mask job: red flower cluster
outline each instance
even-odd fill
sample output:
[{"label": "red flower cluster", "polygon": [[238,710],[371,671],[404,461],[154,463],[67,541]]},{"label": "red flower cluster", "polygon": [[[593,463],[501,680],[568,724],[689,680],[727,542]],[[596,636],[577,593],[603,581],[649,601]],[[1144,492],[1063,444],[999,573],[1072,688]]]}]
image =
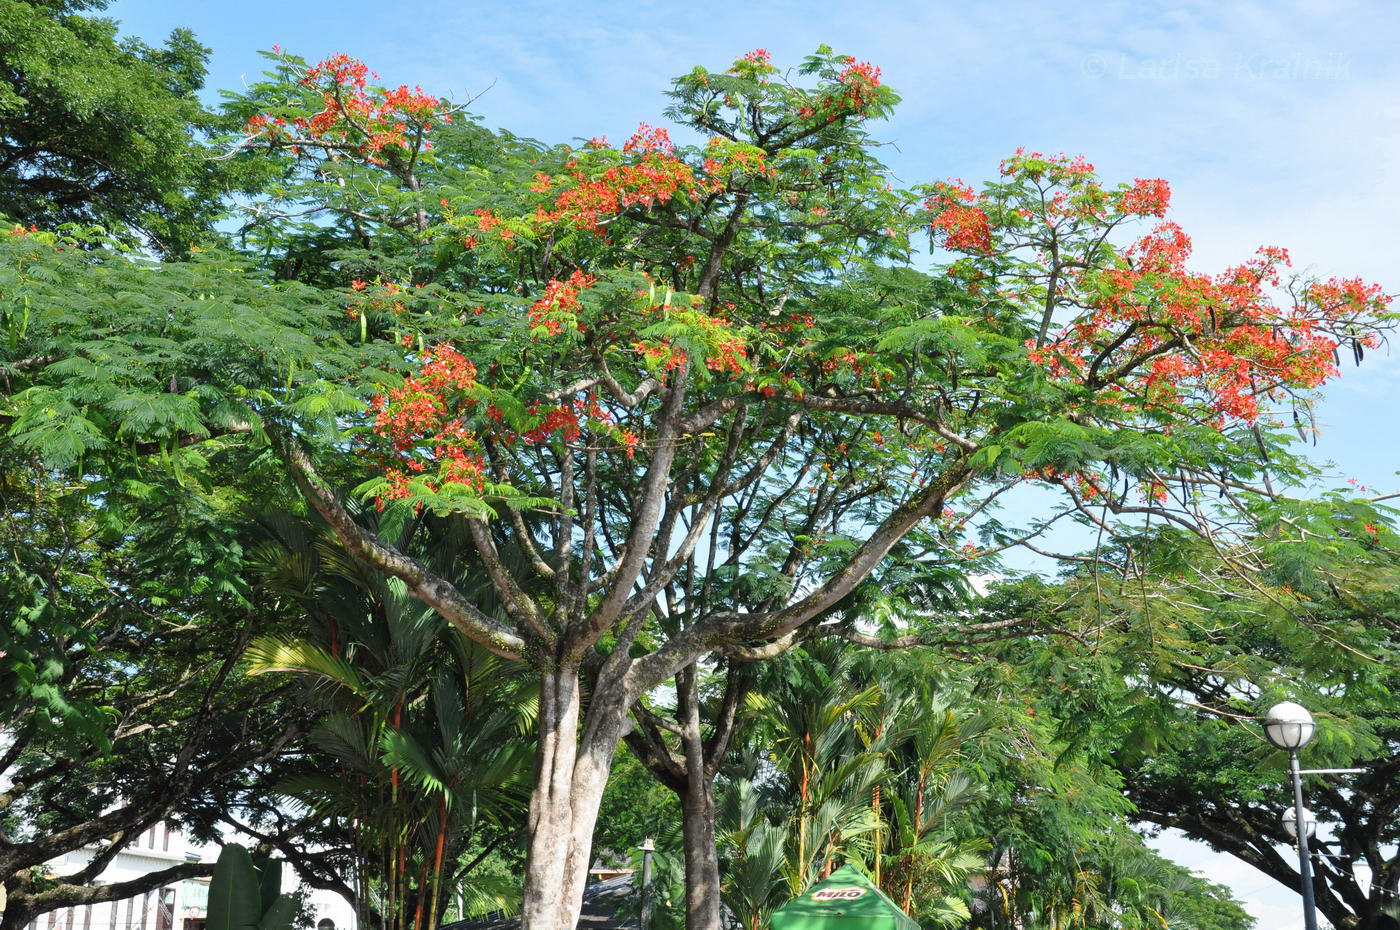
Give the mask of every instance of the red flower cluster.
[{"label": "red flower cluster", "polygon": [[271,119],[260,113],[250,117],[245,124],[246,136],[291,149],[297,155],[303,147],[330,142],[342,149],[348,146],[371,163],[383,164],[381,155],[386,148],[411,149],[421,141],[426,148],[432,145],[421,138],[433,125],[434,120],[451,121],[452,115],[437,98],[405,84],[389,91],[368,86],[369,77],[377,77],[363,63],[344,54],[337,54],[308,69],[300,80],[302,86],[321,89],[321,110],[309,116]]},{"label": "red flower cluster", "polygon": [[[508,223],[485,208],[478,208],[473,212],[478,233],[491,235],[505,244],[507,249],[515,247],[512,241],[517,232]],[[482,241],[477,236],[473,235],[464,237],[463,244],[466,249],[472,250],[478,247]]]},{"label": "red flower cluster", "polygon": [[736,374],[744,372],[747,355],[746,347],[742,339],[736,336],[723,337],[718,341],[715,352],[706,358],[706,366],[710,369],[716,371],[728,371]]},{"label": "red flower cluster", "polygon": [[[693,298],[694,307],[684,308],[655,306],[644,309],[644,313],[664,313],[671,320],[693,327],[696,335],[705,345],[704,363],[710,371],[738,374],[748,371],[747,346],[744,336],[734,328],[733,323],[724,317],[708,315],[698,308],[699,298]],[[651,364],[668,371],[685,365],[690,357],[685,351],[675,347],[667,340],[636,340],[632,346],[634,351],[648,359]]]},{"label": "red flower cluster", "polygon": [[338,53],[309,68],[300,82],[303,86],[313,86],[323,77],[328,76],[334,84],[363,91],[367,85],[367,78],[371,73],[364,63],[343,53]]},{"label": "red flower cluster", "polygon": [[634,351],[665,371],[669,371],[680,368],[688,363],[688,355],[683,349],[679,349],[664,341],[635,341],[632,347]]},{"label": "red flower cluster", "polygon": [[430,118],[436,113],[441,104],[440,99],[425,93],[417,85],[410,92],[407,85],[400,85],[398,88],[386,91],[383,95],[380,107],[381,111],[387,111],[397,113],[407,117]]},{"label": "red flower cluster", "polygon": [[418,376],[409,378],[399,387],[372,400],[375,433],[388,441],[396,457],[384,467],[389,486],[377,502],[381,510],[386,500],[411,496],[410,482],[415,478],[433,490],[449,483],[460,483],[480,492],[484,488],[485,465],[476,434],[463,426],[461,416],[449,415],[452,410],[473,408],[478,387],[476,367],[452,347],[444,345],[431,348]]},{"label": "red flower cluster", "polygon": [[880,84],[881,69],[868,62],[859,62],[853,57],[848,56],[844,60],[846,67],[838,74],[837,79],[845,88],[844,95],[848,108],[854,113],[863,113],[877,97]]},{"label": "red flower cluster", "polygon": [[1076,178],[1086,178],[1092,175],[1095,169],[1082,155],[1070,156],[1063,153],[1053,155],[1037,152],[1028,152],[1019,146],[1013,156],[1002,161],[999,172],[1005,177],[1013,178],[1023,174],[1036,181],[1044,178],[1057,183]]},{"label": "red flower cluster", "polygon": [[835,351],[820,363],[820,369],[823,373],[830,374],[842,368],[846,368],[858,375],[862,374],[864,370],[856,353],[848,349]]},{"label": "red flower cluster", "polygon": [[1135,179],[1134,184],[1119,194],[1118,201],[1119,210],[1127,214],[1162,217],[1166,214],[1170,201],[1171,191],[1167,181],[1160,179]]},{"label": "red flower cluster", "polygon": [[984,210],[975,205],[979,199],[970,186],[956,180],[935,185],[935,193],[924,202],[932,214],[930,228],[936,238],[941,238],[945,247],[953,251],[972,252],[989,252],[992,246],[990,221]]},{"label": "red flower cluster", "polygon": [[865,117],[879,95],[881,69],[868,62],[860,62],[848,55],[842,60],[845,66],[837,75],[836,82],[840,88],[839,92],[823,94],[813,106],[798,107],[798,115],[804,118],[813,118],[829,123],[846,116]]},{"label": "red flower cluster", "polygon": [[[766,49],[758,48],[744,54],[735,60],[728,72],[740,76],[755,77],[762,82],[767,80],[768,76],[778,70],[771,64],[771,55]],[[702,75],[701,84],[708,84],[708,79]]]},{"label": "red flower cluster", "polygon": [[537,444],[545,441],[558,432],[568,441],[575,441],[581,434],[577,412],[573,406],[559,405],[544,409],[537,403],[531,406],[528,411],[531,416],[539,417],[539,424],[520,434],[522,439],[528,444]]},{"label": "red flower cluster", "polygon": [[[574,184],[556,196],[552,211],[541,205],[534,216],[537,223],[546,224],[567,221],[577,228],[600,231],[607,220],[634,206],[650,207],[667,202],[679,194],[689,193],[701,186],[690,167],[674,156],[674,147],[665,130],[642,124],[621,151],[634,160],[607,168],[600,176],[593,177],[575,161],[569,165]],[[546,194],[560,179],[539,173],[530,189]],[[605,142],[589,147],[606,148]]]},{"label": "red flower cluster", "polygon": [[[1037,350],[1030,342],[1030,359],[1045,365],[1053,376],[1072,378],[1107,390],[1101,400],[1131,410],[1124,389],[1144,406],[1176,406],[1195,398],[1220,421],[1255,422],[1261,400],[1285,390],[1315,388],[1337,372],[1332,358],[1342,333],[1381,314],[1389,301],[1379,288],[1354,279],[1313,284],[1285,306],[1276,303],[1267,289],[1281,284],[1280,269],[1289,263],[1285,250],[1262,248],[1256,258],[1213,276],[1187,270],[1191,241],[1177,225],[1165,222],[1126,251],[1124,262],[1095,275],[1094,286],[1086,290],[1086,313]],[[1155,204],[1159,182],[1139,182],[1131,190],[1142,190],[1146,207]],[[1116,385],[1106,373],[1124,372]]]},{"label": "red flower cluster", "polygon": [[766,162],[767,153],[759,148],[738,143],[716,136],[707,141],[707,155],[702,166],[702,171],[709,181],[705,188],[712,191],[721,191],[735,174],[774,177],[777,173],[776,169],[768,166]]},{"label": "red flower cluster", "polygon": [[639,153],[658,152],[667,155],[674,155],[674,146],[666,129],[659,127],[653,127],[645,123],[640,123],[638,128],[624,145],[622,151],[626,153],[641,152]]},{"label": "red flower cluster", "polygon": [[[620,441],[623,452],[631,459],[639,442],[635,431],[617,428],[611,414],[601,406],[595,394],[558,404],[535,402],[527,408],[529,428],[513,429],[498,406],[488,403],[481,409],[484,391],[477,379],[477,368],[452,346],[438,345],[427,352],[417,374],[392,391],[371,400],[374,433],[388,444],[390,454],[381,462],[388,484],[378,502],[381,509],[387,500],[413,496],[416,484],[433,492],[450,483],[463,484],[479,493],[484,490],[488,471],[482,445],[489,437],[508,447],[518,442],[535,446],[558,437],[569,443],[580,439],[585,422]],[[557,292],[588,285],[576,278],[569,284],[561,284]]]},{"label": "red flower cluster", "polygon": [[567,323],[572,328],[578,328],[577,313],[579,306],[579,295],[581,291],[593,286],[597,281],[594,277],[576,269],[566,281],[551,280],[547,286],[544,293],[529,309],[528,318],[532,329],[542,328],[551,336],[559,334]]},{"label": "red flower cluster", "polygon": [[1387,305],[1390,301],[1379,284],[1367,283],[1358,278],[1341,279],[1332,278],[1325,281],[1311,283],[1304,296],[1321,312],[1327,315],[1345,313],[1349,307],[1370,306],[1379,309]]},{"label": "red flower cluster", "polygon": [[443,345],[431,349],[418,377],[410,378],[388,394],[375,397],[371,403],[375,416],[374,427],[376,432],[388,439],[397,451],[406,452],[414,449],[424,436],[444,430],[449,398],[471,390],[477,387],[475,366],[452,347]]}]

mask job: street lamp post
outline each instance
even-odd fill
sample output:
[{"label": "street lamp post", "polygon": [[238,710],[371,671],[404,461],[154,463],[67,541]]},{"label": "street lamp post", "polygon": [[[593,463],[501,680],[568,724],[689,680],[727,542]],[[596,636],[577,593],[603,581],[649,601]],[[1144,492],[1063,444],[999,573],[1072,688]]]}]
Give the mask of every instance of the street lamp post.
[{"label": "street lamp post", "polygon": [[[1284,811],[1280,819],[1285,831],[1291,839],[1296,839],[1298,834],[1297,821],[1297,814],[1295,809],[1291,808]],[[1304,825],[1309,841],[1315,836],[1316,818],[1310,811],[1304,808]]]},{"label": "street lamp post", "polygon": [[1294,801],[1293,818],[1286,818],[1285,827],[1292,825],[1291,833],[1296,837],[1299,859],[1299,864],[1306,930],[1318,930],[1308,839],[1313,827],[1310,813],[1304,808],[1299,752],[1312,738],[1315,728],[1314,720],[1306,709],[1294,702],[1283,702],[1269,709],[1265,721],[1265,731],[1268,739],[1276,746],[1289,752]]},{"label": "street lamp post", "polygon": [[639,922],[640,930],[650,930],[652,918],[652,872],[653,868],[652,859],[655,848],[653,837],[647,837],[639,849],[643,853],[640,898],[640,909]]}]

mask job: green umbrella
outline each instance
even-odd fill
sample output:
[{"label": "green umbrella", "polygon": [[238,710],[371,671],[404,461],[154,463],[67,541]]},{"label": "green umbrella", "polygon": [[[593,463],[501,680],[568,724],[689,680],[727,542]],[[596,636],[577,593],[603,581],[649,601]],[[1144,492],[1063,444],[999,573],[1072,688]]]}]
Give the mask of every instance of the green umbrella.
[{"label": "green umbrella", "polygon": [[906,914],[863,874],[851,865],[845,865],[772,914],[771,930],[920,930],[920,925]]}]

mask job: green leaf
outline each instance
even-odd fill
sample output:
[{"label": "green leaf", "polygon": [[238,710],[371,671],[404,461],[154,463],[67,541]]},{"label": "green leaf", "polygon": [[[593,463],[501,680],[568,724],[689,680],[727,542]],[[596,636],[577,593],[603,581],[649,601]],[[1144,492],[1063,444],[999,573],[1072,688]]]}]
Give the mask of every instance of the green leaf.
[{"label": "green leaf", "polygon": [[228,844],[221,849],[210,884],[207,927],[211,930],[257,930],[260,924],[260,891],[257,873],[248,850],[238,844]]}]

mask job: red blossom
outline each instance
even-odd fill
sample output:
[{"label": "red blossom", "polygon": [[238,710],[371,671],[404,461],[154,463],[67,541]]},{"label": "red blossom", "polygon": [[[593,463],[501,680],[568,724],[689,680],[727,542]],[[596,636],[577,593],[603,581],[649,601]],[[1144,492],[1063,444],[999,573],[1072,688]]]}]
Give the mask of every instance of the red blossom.
[{"label": "red blossom", "polygon": [[[697,189],[699,184],[691,168],[674,155],[674,147],[666,130],[642,124],[621,150],[628,159],[594,176],[577,160],[566,165],[574,182],[555,197],[552,211],[538,205],[534,219],[540,226],[566,221],[577,228],[600,231],[606,221],[635,206],[650,208]],[[531,189],[538,193],[544,193],[563,180],[540,173]],[[607,147],[605,139],[590,140],[589,148],[602,149]]]},{"label": "red blossom", "polygon": [[[1096,287],[1084,295],[1085,312],[1038,348],[1033,339],[1028,345],[1030,359],[1045,366],[1052,376],[1089,382],[1122,364],[1124,385],[1099,381],[1100,401],[1126,411],[1131,405],[1122,387],[1135,387],[1139,405],[1165,407],[1199,402],[1221,422],[1254,423],[1260,415],[1262,402],[1289,390],[1315,388],[1336,374],[1337,333],[1379,318],[1389,301],[1378,287],[1353,278],[1310,284],[1296,301],[1278,302],[1268,289],[1281,285],[1280,269],[1288,265],[1287,251],[1272,247],[1260,249],[1256,257],[1211,277],[1188,269],[1191,240],[1177,225],[1164,222],[1124,251],[1124,260],[1095,274]],[[1143,192],[1137,205],[1145,212],[1165,194],[1165,183],[1139,181],[1123,195]]]},{"label": "red blossom", "polygon": [[576,327],[580,292],[596,284],[596,278],[576,269],[566,281],[551,280],[540,298],[533,304],[528,312],[528,319],[532,329],[542,328],[550,335],[559,335],[566,322]]},{"label": "red blossom", "polygon": [[244,123],[247,137],[285,148],[295,156],[322,143],[327,151],[343,152],[348,148],[372,164],[383,164],[384,149],[432,148],[425,135],[435,121],[452,122],[452,114],[438,98],[406,85],[389,90],[369,87],[368,78],[373,75],[363,63],[344,54],[336,54],[307,69],[299,82],[302,86],[319,90],[320,110],[308,116],[294,118],[289,126],[285,118],[272,119],[257,113]]},{"label": "red blossom", "polygon": [[845,87],[844,96],[846,104],[853,113],[863,114],[876,98],[880,84],[881,69],[868,62],[859,62],[853,57],[848,57],[844,59],[846,67],[837,75],[837,81]]},{"label": "red blossom", "polygon": [[[744,54],[734,61],[733,65],[729,68],[729,73],[742,76],[756,77],[761,81],[766,81],[769,75],[777,70],[771,63],[771,55],[766,49],[758,48]],[[708,84],[708,77],[702,77],[701,84]]]},{"label": "red blossom", "polygon": [[1170,187],[1167,181],[1160,179],[1136,179],[1131,187],[1123,191],[1119,197],[1119,209],[1124,213],[1142,216],[1164,217],[1170,202]]},{"label": "red blossom", "polygon": [[716,354],[706,357],[706,366],[715,371],[727,371],[738,374],[745,370],[744,362],[747,357],[747,351],[742,339],[735,337],[723,338],[719,343]]},{"label": "red blossom", "polygon": [[1069,156],[1063,153],[1053,155],[1037,152],[1028,152],[1022,147],[1018,147],[1014,155],[1010,158],[1003,160],[1000,167],[1001,174],[1006,177],[1015,177],[1024,174],[1035,180],[1048,176],[1053,180],[1091,177],[1096,168],[1081,155]]},{"label": "red blossom", "polygon": [[670,139],[667,131],[663,128],[650,126],[645,123],[641,123],[638,128],[624,145],[622,151],[626,153],[642,153],[657,152],[667,155],[674,155],[674,145]]},{"label": "red blossom", "polygon": [[985,211],[975,204],[979,199],[971,187],[957,180],[935,184],[935,193],[924,202],[932,214],[930,228],[935,237],[941,238],[945,247],[953,251],[974,252],[986,252],[992,249],[990,221]]}]

